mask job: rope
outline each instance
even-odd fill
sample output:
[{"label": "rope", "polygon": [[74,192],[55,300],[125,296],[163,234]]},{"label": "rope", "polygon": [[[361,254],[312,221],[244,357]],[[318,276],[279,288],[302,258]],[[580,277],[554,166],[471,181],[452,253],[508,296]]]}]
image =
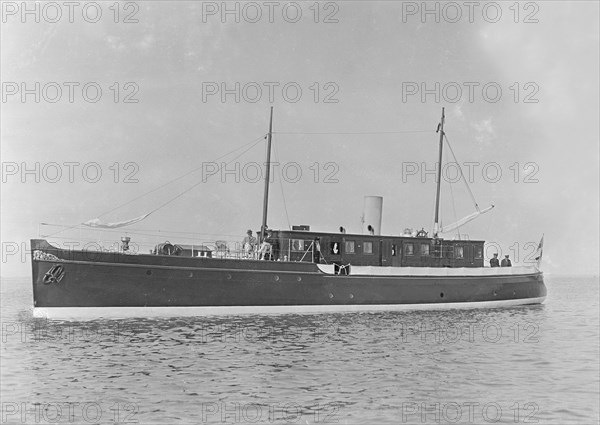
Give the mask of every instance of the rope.
[{"label": "rope", "polygon": [[[282,178],[278,179],[281,192],[283,201],[284,209],[288,226],[288,230],[291,230],[291,223],[289,217],[287,206],[287,205],[284,192]],[[275,157],[277,162],[281,163],[279,159],[277,144],[273,144],[274,148]]]},{"label": "rope", "polygon": [[[200,166],[155,188],[136,197],[101,214],[97,217],[101,217],[110,213],[154,192],[199,170],[203,168]],[[224,154],[212,161],[215,162],[249,145],[249,147],[240,154],[224,164],[227,165],[247,152],[262,140],[266,136],[262,135],[261,136],[247,143]],[[160,205],[156,208],[147,213],[145,218],[182,196],[204,182],[201,181]],[[79,224],[74,225],[60,230],[47,236],[50,237],[62,232],[68,230],[78,227]]]},{"label": "rope", "polygon": [[[170,199],[156,208],[150,211],[147,215],[149,215],[169,204],[175,200],[179,198],[193,189],[198,186],[206,182],[200,181],[181,193]],[[254,144],[244,151],[224,164],[227,165],[243,155],[251,149],[262,140],[265,136],[261,136]],[[214,162],[223,157],[221,157],[212,162]],[[193,170],[195,171],[199,169]]]},{"label": "rope", "polygon": [[[310,250],[311,251],[313,249],[314,241],[311,241],[311,243],[309,247],[306,250],[301,258],[300,262],[302,262]],[[314,251],[313,252],[314,254]]]},{"label": "rope", "polygon": [[[199,232],[183,231],[165,230],[149,229],[128,229],[125,234],[132,235],[149,236],[154,237],[164,235],[193,235],[211,237],[232,238],[236,238],[240,235],[219,234],[201,233]],[[81,225],[71,226],[66,226],[58,224],[48,223],[40,223],[41,225],[46,226],[62,227],[66,229],[78,228],[88,230],[90,229]],[[94,231],[105,233],[112,233],[121,234],[124,232],[120,229],[106,229],[91,229]],[[41,237],[46,237],[52,235],[41,235]]]},{"label": "rope", "polygon": [[[271,134],[294,135],[359,135],[382,134],[399,134],[422,133],[430,133],[430,130],[410,130],[406,131],[384,131],[362,132],[274,132]],[[175,182],[201,169],[202,165],[157,187],[110,209],[97,216],[99,218],[104,216],[114,211],[130,204]],[[266,136],[263,135],[219,157],[211,162],[215,162],[249,145],[249,147],[240,154],[224,164],[227,165],[244,154],[251,149],[262,140]],[[146,214],[146,217],[150,215],[176,200],[204,182],[200,182],[193,185],[184,191],[171,198]],[[288,227],[291,229],[291,225],[281,181],[280,183]],[[52,236],[63,231],[75,228],[80,224],[72,225],[47,236]]]},{"label": "rope", "polygon": [[[456,223],[458,220],[456,212],[455,201],[454,195],[453,192],[453,186],[452,182],[449,182],[450,191],[452,203],[453,212],[454,214],[454,219]],[[458,237],[460,241],[461,238],[460,233],[460,225],[457,229],[458,233]]]},{"label": "rope", "polygon": [[271,134],[290,135],[360,135],[383,134],[400,134],[423,133],[431,133],[431,130],[410,130],[406,131],[384,131],[350,132],[274,132]]},{"label": "rope", "polygon": [[[135,201],[152,193],[199,170],[203,168],[200,166],[155,188],[136,197],[99,215],[98,217],[101,217],[120,208],[130,204]],[[242,152],[241,156],[257,144],[261,140],[265,137],[262,135],[256,139],[229,152],[219,157],[211,162],[215,162],[221,159],[246,146],[251,145],[246,151]],[[187,192],[187,190],[171,200],[157,208],[153,210],[148,214],[150,214],[156,211],[172,201],[176,199],[181,195]],[[228,162],[228,163],[238,158],[237,157]]]},{"label": "rope", "polygon": [[465,184],[465,185],[477,211],[479,211],[479,208],[474,196],[473,192],[471,190],[462,170],[462,168],[458,162],[447,137],[445,132],[444,137],[446,141],[448,147],[454,159],[454,160],[458,167],[460,172],[460,175]]}]

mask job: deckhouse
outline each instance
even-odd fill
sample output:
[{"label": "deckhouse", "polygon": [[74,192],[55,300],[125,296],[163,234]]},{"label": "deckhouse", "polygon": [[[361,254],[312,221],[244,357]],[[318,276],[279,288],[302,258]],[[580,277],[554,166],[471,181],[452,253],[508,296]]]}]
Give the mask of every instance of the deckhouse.
[{"label": "deckhouse", "polygon": [[312,232],[305,226],[306,230],[272,230],[273,244],[273,261],[296,261],[335,264],[341,268],[348,265],[363,266],[423,267],[484,267],[483,255],[484,241],[462,240],[449,240],[425,237],[372,235],[339,233]]}]

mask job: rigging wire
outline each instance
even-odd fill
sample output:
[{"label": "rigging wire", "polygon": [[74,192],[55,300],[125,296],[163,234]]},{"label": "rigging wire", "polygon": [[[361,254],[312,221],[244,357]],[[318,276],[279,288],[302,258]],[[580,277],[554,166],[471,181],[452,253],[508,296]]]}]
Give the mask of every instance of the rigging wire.
[{"label": "rigging wire", "polygon": [[378,131],[356,132],[274,132],[271,134],[290,135],[361,135],[384,134],[400,134],[423,133],[432,133],[432,130],[409,130],[405,131]]},{"label": "rigging wire", "polygon": [[[154,192],[201,169],[202,166],[194,169],[159,186],[132,199],[105,212],[97,217],[101,217],[107,214],[132,203],[133,202]],[[212,161],[215,162],[249,145],[251,145],[238,155],[225,163],[225,166],[246,153],[259,143],[266,136],[262,135],[261,136],[251,141],[224,154]],[[184,191],[160,205],[146,214],[146,217],[155,212],[174,201],[204,182],[200,181]],[[64,231],[78,227],[81,224],[77,224],[73,226],[67,227],[49,235],[48,237],[53,236]]]},{"label": "rigging wire", "polygon": [[[453,191],[453,183],[451,182],[449,182],[450,192],[452,203],[453,212],[454,216],[454,221],[457,222],[458,220],[457,216],[456,211],[455,199]],[[460,225],[457,229],[459,241],[461,239],[460,232]]]},{"label": "rigging wire", "polygon": [[[430,133],[430,130],[409,130],[405,131],[384,131],[362,132],[272,132],[272,134],[289,135],[359,135],[382,134],[399,134],[422,133]],[[116,210],[128,205],[177,181],[201,169],[202,166],[191,170],[186,173],[166,182],[155,188],[131,199],[126,202],[108,210],[97,216],[102,217]],[[262,140],[266,136],[262,135],[257,138],[247,143],[224,154],[212,161],[215,162],[247,146],[250,146],[240,154],[235,157],[223,165],[227,165],[244,154],[251,149]],[[147,216],[155,212],[176,200],[204,182],[199,182],[160,205],[145,215]],[[288,227],[291,226],[282,184],[280,179],[280,183]],[[78,227],[78,224],[60,230],[47,236],[53,236],[64,231]]]},{"label": "rigging wire", "polygon": [[[157,187],[134,198],[99,215],[98,217],[101,217],[122,207],[130,204],[135,201],[152,193],[164,187],[189,175],[201,169],[204,166],[200,166],[188,172]],[[229,152],[215,159],[210,162],[215,162],[245,147],[246,146],[253,145],[242,153],[242,154],[246,152],[264,138],[264,135],[262,135],[256,139],[255,139],[248,143],[236,148]],[[162,207],[162,206],[152,211],[153,212]],[[227,162],[230,163],[233,159]],[[176,196],[173,200],[177,198]]]},{"label": "rigging wire", "polygon": [[[239,235],[204,233],[188,231],[163,230],[157,229],[128,229],[125,233],[128,235],[153,236],[151,237],[161,236],[161,234],[172,235],[191,235],[204,236],[237,238]],[[61,227],[70,229],[75,228],[96,231],[96,232],[109,233],[123,234],[122,229],[90,229],[80,224],[73,226],[68,226],[52,223],[39,223],[43,226]],[[51,235],[40,235],[43,237],[52,236]]]},{"label": "rigging wire", "polygon": [[[186,190],[180,193],[174,197],[170,199],[156,208],[150,211],[148,214],[149,215],[153,213],[174,201],[198,186],[205,183],[202,179],[201,181],[193,185]],[[223,164],[226,166],[243,155],[250,150],[264,138],[264,136],[262,136],[252,145],[235,157]],[[222,168],[222,167],[218,169],[220,170]]]},{"label": "rigging wire", "polygon": [[451,153],[454,160],[457,165],[460,172],[460,175],[462,179],[463,180],[477,211],[479,211],[479,207],[472,191],[466,179],[462,170],[462,168],[458,162],[456,157],[453,151],[448,138],[447,139],[446,133],[444,133],[444,137],[446,141],[446,143]]},{"label": "rigging wire", "polygon": [[[284,191],[282,179],[280,178],[278,179],[281,191],[283,201],[284,209],[288,226],[288,230],[291,230],[291,223],[289,217]],[[275,157],[278,163],[280,163],[277,145],[275,142],[274,145],[273,143],[274,149]]]},{"label": "rigging wire", "polygon": [[[431,221],[432,236],[435,236],[435,220],[436,212],[435,207],[438,195],[437,192],[434,192],[433,199],[433,203],[434,207],[432,212]],[[439,197],[439,211],[438,233],[443,227],[443,214],[441,214],[442,209],[443,205],[441,201],[442,199],[443,191],[440,190]],[[444,161],[444,156],[448,156],[447,155],[446,151],[442,151],[442,158],[440,159],[443,164]],[[441,162],[438,167],[442,166]],[[440,125],[438,123],[438,131]],[[433,181],[437,184],[437,180]],[[437,178],[437,172],[435,177]],[[440,174],[440,180],[441,178],[441,172]],[[436,132],[437,134],[437,129]],[[440,184],[441,186],[441,181]]]}]

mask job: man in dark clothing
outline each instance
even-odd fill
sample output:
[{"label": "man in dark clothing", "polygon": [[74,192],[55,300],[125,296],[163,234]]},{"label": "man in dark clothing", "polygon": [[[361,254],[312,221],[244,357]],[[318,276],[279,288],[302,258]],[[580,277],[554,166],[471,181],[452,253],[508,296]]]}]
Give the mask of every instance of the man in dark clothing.
[{"label": "man in dark clothing", "polygon": [[320,263],[321,256],[320,239],[319,237],[315,238],[313,242],[314,246],[313,253],[313,259],[314,263]]},{"label": "man in dark clothing", "polygon": [[490,267],[498,267],[500,266],[498,258],[497,259],[498,255],[499,254],[495,253],[494,252],[492,260],[491,258],[490,261]]},{"label": "man in dark clothing", "polygon": [[509,255],[505,255],[505,257],[501,262],[501,267],[510,267],[512,266],[511,261],[509,258]]}]

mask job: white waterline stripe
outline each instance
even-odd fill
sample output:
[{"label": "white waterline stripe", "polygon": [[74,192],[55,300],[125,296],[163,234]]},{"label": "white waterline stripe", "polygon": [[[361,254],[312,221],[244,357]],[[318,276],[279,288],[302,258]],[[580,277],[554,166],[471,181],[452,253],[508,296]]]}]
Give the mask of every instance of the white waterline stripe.
[{"label": "white waterline stripe", "polygon": [[441,310],[509,307],[522,305],[543,303],[546,297],[475,302],[410,304],[352,305],[296,305],[274,306],[248,306],[188,307],[39,307],[33,308],[33,316],[40,318],[71,320],[89,320],[102,319],[180,317],[207,316],[258,315],[307,314],[347,312],[405,311],[418,310]]}]

